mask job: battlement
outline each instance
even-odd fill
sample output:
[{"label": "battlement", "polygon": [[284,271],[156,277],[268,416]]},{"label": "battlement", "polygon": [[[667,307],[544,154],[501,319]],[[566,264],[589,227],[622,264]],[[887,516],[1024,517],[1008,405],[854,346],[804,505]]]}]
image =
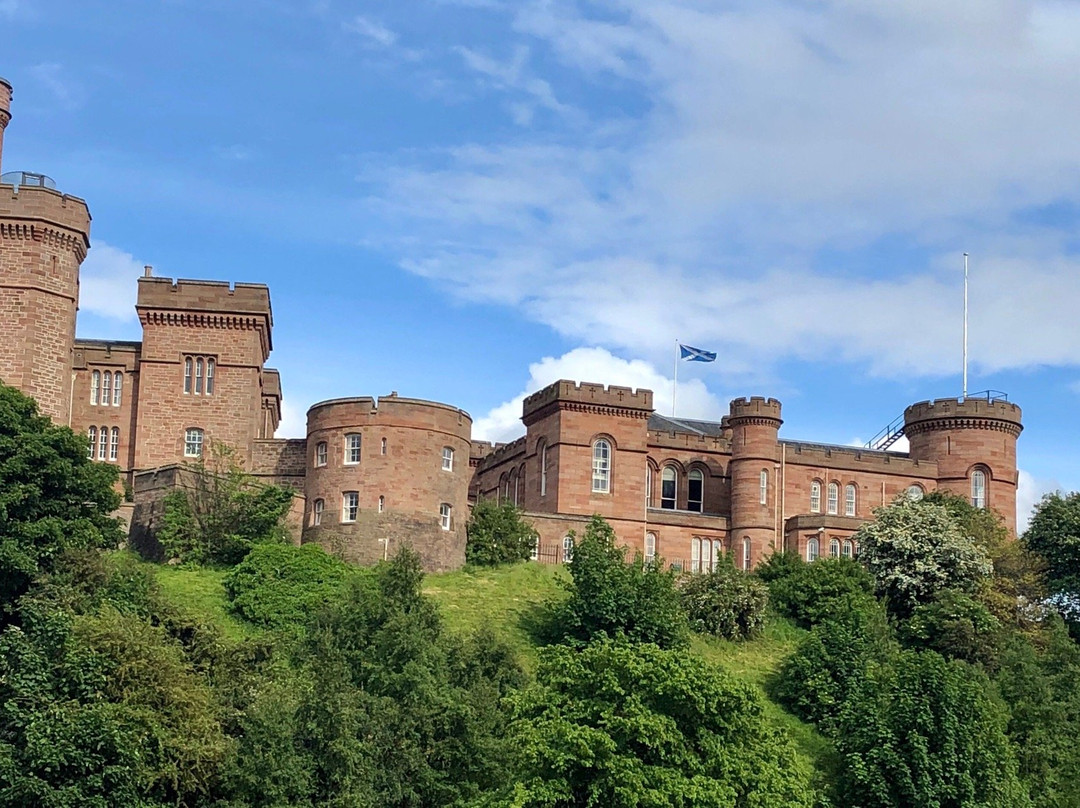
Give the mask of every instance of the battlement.
[{"label": "battlement", "polygon": [[28,234],[42,225],[51,225],[73,240],[81,252],[80,261],[89,247],[89,240],[91,216],[86,202],[82,199],[43,185],[15,185],[0,183],[0,225],[4,230],[4,238],[18,238],[24,231]]},{"label": "battlement", "polygon": [[563,404],[580,405],[603,409],[629,410],[639,412],[644,416],[653,411],[653,391],[646,389],[635,389],[613,385],[607,386],[598,383],[576,382],[569,380],[560,380],[525,398],[523,405],[523,419],[527,424],[529,418],[551,407]]},{"label": "battlement", "polygon": [[137,309],[177,309],[189,312],[204,312],[259,315],[265,316],[272,326],[272,313],[269,288],[263,284],[234,283],[214,281],[181,279],[147,276],[138,279]]},{"label": "battlement", "polygon": [[316,403],[309,408],[307,414],[308,432],[324,429],[376,426],[407,427],[436,430],[458,435],[468,441],[471,431],[472,418],[466,411],[440,402],[400,397],[395,393],[377,399],[369,396],[332,399]]},{"label": "battlement", "polygon": [[977,398],[957,399],[953,397],[916,403],[908,407],[904,413],[905,433],[910,434],[928,431],[971,428],[993,428],[1017,434],[1022,430],[1021,407],[1001,399]]},{"label": "battlement", "polygon": [[729,420],[733,422],[737,419],[767,419],[776,421],[778,426],[782,423],[781,414],[781,402],[774,398],[766,398],[758,396],[748,398],[744,397],[732,400],[730,404],[730,413]]}]

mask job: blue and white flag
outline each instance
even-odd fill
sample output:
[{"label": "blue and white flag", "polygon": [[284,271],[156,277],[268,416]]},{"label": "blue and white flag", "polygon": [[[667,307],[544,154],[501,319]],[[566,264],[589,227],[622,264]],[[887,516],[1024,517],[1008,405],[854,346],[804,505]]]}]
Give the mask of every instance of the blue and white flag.
[{"label": "blue and white flag", "polygon": [[714,362],[718,354],[697,348],[684,345],[679,344],[680,352],[680,358],[684,360],[700,362]]}]

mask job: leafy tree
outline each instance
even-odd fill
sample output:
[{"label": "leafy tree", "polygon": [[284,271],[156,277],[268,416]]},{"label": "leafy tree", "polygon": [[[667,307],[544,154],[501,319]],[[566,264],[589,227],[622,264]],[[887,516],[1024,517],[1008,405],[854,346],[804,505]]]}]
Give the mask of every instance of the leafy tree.
[{"label": "leafy tree", "polygon": [[1047,562],[1046,576],[1053,591],[1076,600],[1080,595],[1080,491],[1066,495],[1056,492],[1044,496],[1042,500],[1036,507],[1023,538],[1025,546],[1039,555]]},{"label": "leafy tree", "polygon": [[1006,734],[1007,712],[993,697],[987,676],[963,662],[946,660],[932,651],[902,651],[891,668],[882,668],[846,703],[835,745],[843,761],[838,774],[837,803],[867,808],[922,808],[926,806],[948,806],[958,808],[1023,808],[1030,805],[1029,795],[1017,776],[1016,753]]},{"label": "leafy tree", "polygon": [[88,460],[86,438],[66,427],[54,426],[48,418],[38,414],[36,403],[13,388],[0,383],[0,625],[8,619],[15,600],[28,589],[31,581],[40,573],[49,571],[58,557],[67,549],[116,547],[123,537],[118,522],[108,515],[120,505],[114,486],[118,478],[115,466]]},{"label": "leafy tree", "polygon": [[805,566],[806,564],[798,553],[792,550],[787,550],[783,552],[774,552],[768,555],[763,562],[756,567],[753,571],[754,576],[771,585],[774,581],[784,578]]},{"label": "leafy tree", "polygon": [[269,628],[298,630],[322,607],[344,595],[347,580],[352,576],[365,573],[326,553],[319,545],[264,544],[255,546],[249,553],[225,578],[224,585],[232,610],[251,622]]},{"label": "leafy tree", "polygon": [[662,647],[682,647],[689,642],[689,629],[676,586],[676,574],[658,564],[646,565],[639,556],[628,562],[623,549],[616,546],[616,536],[610,525],[599,516],[593,516],[580,541],[576,541],[569,566],[571,580],[566,584],[570,596],[559,603],[550,605],[543,633],[552,642],[573,641],[586,644],[594,639],[623,637],[634,641],[655,643]]},{"label": "leafy tree", "polygon": [[536,685],[510,697],[513,714],[511,733],[517,757],[512,779],[492,805],[556,808],[603,805],[608,808],[723,806],[808,806],[814,803],[806,773],[798,766],[791,742],[768,722],[762,703],[750,687],[684,651],[660,649],[654,645],[601,640],[579,649],[559,645],[542,649]]},{"label": "leafy tree", "polygon": [[509,501],[499,503],[491,499],[480,499],[473,508],[467,527],[466,563],[484,566],[512,563],[529,559],[539,539],[537,532],[523,517],[521,511]]},{"label": "leafy tree", "polygon": [[907,647],[933,650],[948,658],[959,659],[989,668],[995,668],[1001,634],[1001,624],[982,602],[956,590],[944,590],[937,593],[931,603],[918,606],[909,618],[899,626],[899,636]]},{"label": "leafy tree", "polygon": [[769,590],[765,584],[748,574],[735,568],[729,556],[725,558],[714,570],[706,574],[690,576],[683,580],[680,587],[681,600],[693,630],[732,640],[743,639],[757,635],[763,629]]},{"label": "leafy tree", "polygon": [[860,548],[859,560],[875,579],[877,593],[884,598],[890,611],[901,617],[907,617],[918,604],[929,603],[938,591],[949,589],[971,593],[991,574],[992,566],[987,554],[963,533],[942,505],[917,502],[901,496],[890,505],[874,510],[875,520],[861,525],[855,536]]},{"label": "leafy tree", "polygon": [[260,484],[244,471],[234,452],[229,447],[215,443],[210,446],[212,459],[208,465],[202,458],[189,466],[188,485],[165,496],[162,523],[156,537],[167,557],[193,563],[235,565],[258,543],[283,543],[288,537],[283,521],[292,504],[292,491],[279,487]]},{"label": "leafy tree", "polygon": [[837,610],[844,611],[852,608],[853,601],[873,599],[874,581],[857,561],[847,558],[828,558],[809,563],[800,563],[783,576],[775,579],[769,584],[769,592],[774,608],[779,614],[789,617],[801,627],[810,628]]}]

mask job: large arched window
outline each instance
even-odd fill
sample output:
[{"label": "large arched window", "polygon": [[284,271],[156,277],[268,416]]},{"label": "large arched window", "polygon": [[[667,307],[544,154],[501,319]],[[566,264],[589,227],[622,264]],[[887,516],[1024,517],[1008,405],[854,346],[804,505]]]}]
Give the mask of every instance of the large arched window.
[{"label": "large arched window", "polygon": [[811,482],[810,493],[810,513],[820,513],[821,509],[821,496],[822,490],[821,481],[815,480]]},{"label": "large arched window", "polygon": [[669,465],[664,467],[661,474],[661,509],[676,509],[677,482],[677,472],[675,468]]},{"label": "large arched window", "polygon": [[855,484],[849,484],[845,486],[844,496],[845,506],[845,515],[851,517],[856,516],[857,506],[857,489]]},{"label": "large arched window", "polygon": [[113,380],[114,382],[112,406],[120,406],[122,397],[122,384],[123,376],[121,372],[118,371],[113,374]]},{"label": "large arched window", "polygon": [[829,482],[827,489],[827,513],[831,515],[838,515],[839,485],[835,482]]},{"label": "large arched window", "polygon": [[608,440],[602,438],[593,442],[592,489],[593,493],[609,493],[610,489],[611,457],[611,445]]},{"label": "large arched window", "polygon": [[807,541],[806,552],[806,559],[809,563],[817,560],[820,553],[820,543],[818,537],[812,537]]},{"label": "large arched window", "polygon": [[982,469],[977,469],[971,473],[971,504],[977,508],[986,508],[986,474]]},{"label": "large arched window", "polygon": [[830,541],[830,551],[829,553],[831,558],[840,558],[840,541],[836,538],[832,538]]},{"label": "large arched window", "polygon": [[710,571],[715,572],[718,568],[723,555],[723,547],[722,542],[718,539],[712,539],[712,551]]},{"label": "large arched window", "polygon": [[657,535],[652,532],[647,532],[645,535],[644,550],[644,561],[646,564],[650,564],[654,563],[656,556]]},{"label": "large arched window", "polygon": [[[693,537],[691,544],[691,572],[696,573],[700,572],[702,567],[702,540],[698,537]],[[707,540],[705,543],[707,552],[708,543]]]},{"label": "large arched window", "polygon": [[744,571],[749,571],[751,567],[751,539],[748,537],[744,537],[742,541],[742,567]]},{"label": "large arched window", "polygon": [[689,511],[702,512],[703,508],[703,497],[704,475],[700,469],[692,469],[688,475],[688,495],[687,508]]},{"label": "large arched window", "polygon": [[845,558],[851,558],[853,555],[853,544],[851,540],[846,540],[843,542],[842,553]]},{"label": "large arched window", "polygon": [[112,375],[110,371],[105,371],[102,375],[101,400],[102,406],[109,406],[111,401],[111,386]]},{"label": "large arched window", "polygon": [[768,501],[768,470],[762,469],[759,476],[759,500],[761,505],[766,505]]},{"label": "large arched window", "polygon": [[119,437],[119,428],[115,426],[111,428],[110,436],[109,455],[109,461],[116,462],[118,459]]}]

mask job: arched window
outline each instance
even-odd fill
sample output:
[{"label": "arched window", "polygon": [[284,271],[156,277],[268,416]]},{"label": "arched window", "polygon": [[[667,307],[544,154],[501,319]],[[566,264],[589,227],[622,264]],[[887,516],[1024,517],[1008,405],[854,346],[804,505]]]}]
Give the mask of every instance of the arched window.
[{"label": "arched window", "polygon": [[712,542],[712,560],[711,571],[716,571],[718,568],[723,555],[723,547],[722,542],[718,539],[714,539]]},{"label": "arched window", "polygon": [[687,508],[689,511],[702,512],[703,508],[703,497],[704,475],[700,469],[692,469],[688,475],[688,497]]},{"label": "arched window", "polygon": [[857,490],[855,484],[847,484],[845,487],[845,515],[851,517],[856,516],[857,494]]},{"label": "arched window", "polygon": [[387,440],[384,436],[380,442],[380,455],[387,455]]},{"label": "arched window", "polygon": [[702,542],[701,539],[693,536],[691,544],[691,572],[696,573],[700,572],[701,568]]},{"label": "arched window", "polygon": [[519,479],[516,472],[511,472],[512,488],[512,502],[516,508],[519,504]]},{"label": "arched window", "polygon": [[540,546],[539,543],[539,538],[537,537],[533,543],[531,552],[530,559],[534,561],[538,561],[539,559]]},{"label": "arched window", "polygon": [[91,375],[91,390],[90,401],[91,405],[97,405],[99,402],[99,392],[101,375],[100,371],[94,370]]},{"label": "arched window", "polygon": [[328,455],[328,447],[327,442],[323,441],[316,444],[315,451],[315,467],[323,467],[327,465]]},{"label": "arched window", "polygon": [[675,468],[669,465],[664,467],[661,474],[661,509],[676,509],[677,482],[677,472]]},{"label": "arched window", "polygon": [[312,517],[312,525],[317,526],[321,524],[322,516],[325,507],[325,503],[323,499],[316,499],[313,504]]},{"label": "arched window", "polygon": [[984,471],[977,469],[971,473],[971,504],[977,508],[986,508],[986,475]]},{"label": "arched window", "polygon": [[547,485],[547,444],[542,442],[539,455],[540,475],[540,496],[545,498]]},{"label": "arched window", "polygon": [[653,471],[651,466],[647,461],[645,472],[645,502],[646,508],[652,507]]},{"label": "arched window", "polygon": [[836,538],[832,538],[830,541],[830,558],[840,558],[840,541]]},{"label": "arched window", "polygon": [[766,505],[768,501],[768,471],[764,469],[760,471],[759,484],[759,499],[761,505]]},{"label": "arched window", "polygon": [[808,540],[806,550],[806,561],[811,562],[815,561],[818,559],[820,551],[820,543],[818,538],[813,537]]},{"label": "arched window", "polygon": [[572,561],[574,548],[574,540],[572,536],[568,535],[563,537],[562,548],[563,562],[566,563]]},{"label": "arched window", "polygon": [[744,537],[742,541],[742,548],[743,552],[742,567],[744,571],[749,571],[751,567],[751,539],[748,537]]},{"label": "arched window", "polygon": [[361,457],[361,434],[352,433],[345,436],[345,444],[344,463],[347,465],[354,465],[360,463]]},{"label": "arched window", "polygon": [[452,509],[450,504],[446,503],[440,503],[440,528],[445,531],[450,531],[452,526]]},{"label": "arched window", "polygon": [[845,540],[843,543],[842,552],[844,557],[849,558],[853,557],[853,543],[849,540]]},{"label": "arched window", "polygon": [[90,426],[88,432],[89,443],[88,454],[88,459],[93,459],[95,455],[97,439],[97,427],[93,426]]},{"label": "arched window", "polygon": [[810,513],[820,513],[821,509],[821,481],[815,480],[811,482],[810,493]]},{"label": "arched window", "polygon": [[190,357],[186,357],[184,364],[184,393],[189,395],[192,391],[193,365],[193,359]]},{"label": "arched window", "polygon": [[827,490],[827,514],[834,515],[838,514],[839,486],[837,482],[829,482]]},{"label": "arched window", "polygon": [[109,406],[111,401],[111,383],[112,375],[110,371],[105,371],[102,375],[101,400],[101,406]]},{"label": "arched window", "polygon": [[195,360],[195,384],[194,393],[200,396],[203,392],[203,379],[205,367],[205,360],[200,357]]},{"label": "arched window", "polygon": [[657,535],[650,531],[645,534],[644,553],[644,563],[651,564],[655,562],[656,555]]},{"label": "arched window", "polygon": [[216,361],[212,358],[208,358],[206,362],[206,394],[211,396],[214,392],[214,382]]},{"label": "arched window", "polygon": [[184,455],[187,457],[201,457],[203,452],[204,434],[203,430],[199,428],[188,428],[185,432],[185,444]]},{"label": "arched window", "polygon": [[924,495],[924,490],[919,484],[913,484],[908,487],[906,493],[908,498],[913,501],[920,501]]},{"label": "arched window", "polygon": [[452,447],[447,446],[442,448],[442,470],[444,471],[453,472],[454,452]]},{"label": "arched window", "polygon": [[378,513],[383,513],[385,509],[385,496],[380,495],[378,499],[378,503],[377,507],[378,509]]},{"label": "arched window", "polygon": [[118,371],[113,374],[114,387],[113,385],[113,398],[112,402],[113,406],[120,406],[122,397],[122,384],[123,376],[121,372]]},{"label": "arched window", "polygon": [[519,469],[519,476],[521,495],[521,500],[522,506],[523,508],[527,497],[526,476],[526,468],[524,462]]},{"label": "arched window", "polygon": [[99,444],[98,459],[102,461],[106,460],[108,448],[109,436],[109,429],[105,426],[101,426],[99,429]]},{"label": "arched window", "polygon": [[593,458],[592,491],[596,493],[609,493],[610,487],[611,445],[606,439],[597,439],[593,445]]},{"label": "arched window", "polygon": [[120,429],[115,426],[111,428],[110,436],[109,459],[114,462],[118,460],[119,436]]}]

